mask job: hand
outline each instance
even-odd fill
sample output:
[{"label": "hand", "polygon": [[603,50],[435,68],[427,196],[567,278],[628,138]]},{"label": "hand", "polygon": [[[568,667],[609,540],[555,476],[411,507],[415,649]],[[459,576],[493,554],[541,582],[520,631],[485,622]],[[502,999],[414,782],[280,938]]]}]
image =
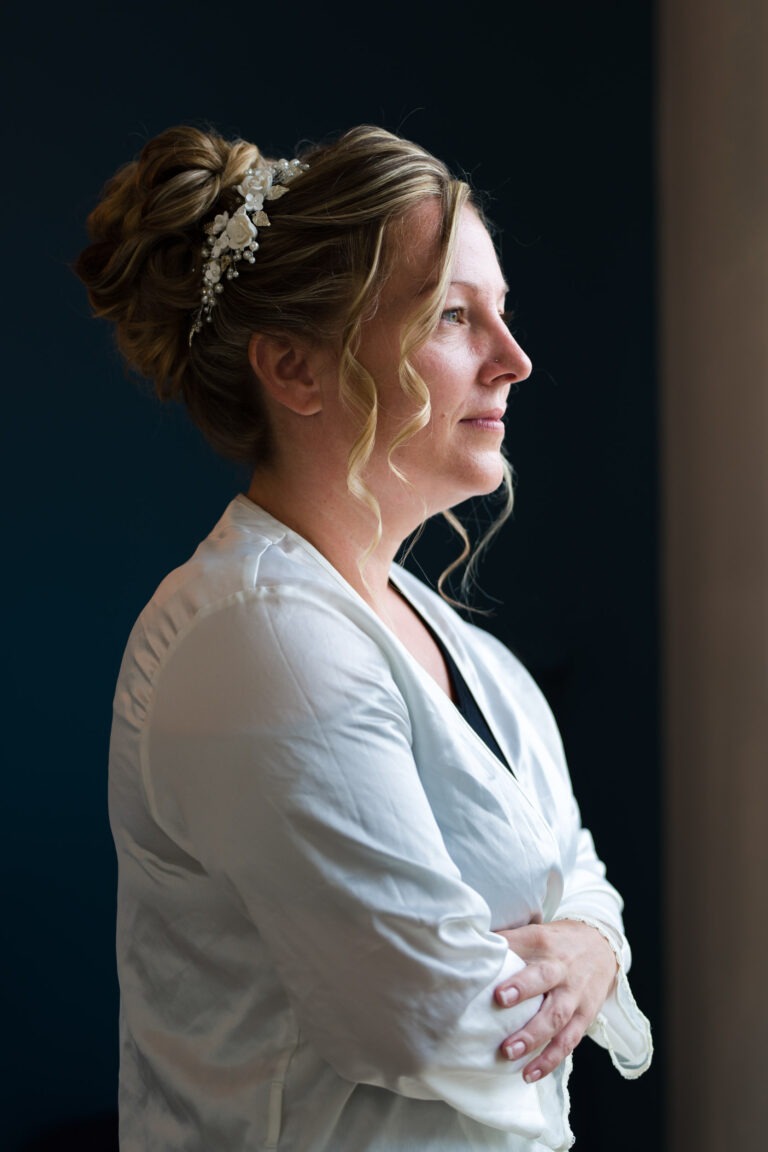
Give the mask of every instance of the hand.
[{"label": "hand", "polygon": [[509,947],[526,962],[526,967],[496,989],[495,996],[500,1005],[506,1007],[538,995],[545,996],[540,1009],[524,1027],[503,1042],[501,1051],[509,1059],[518,1060],[528,1053],[537,1053],[523,1069],[525,1081],[534,1082],[551,1073],[578,1044],[596,1017],[615,983],[618,966],[613,949],[598,930],[580,921],[563,920],[545,924],[530,925],[497,933],[506,939]]}]

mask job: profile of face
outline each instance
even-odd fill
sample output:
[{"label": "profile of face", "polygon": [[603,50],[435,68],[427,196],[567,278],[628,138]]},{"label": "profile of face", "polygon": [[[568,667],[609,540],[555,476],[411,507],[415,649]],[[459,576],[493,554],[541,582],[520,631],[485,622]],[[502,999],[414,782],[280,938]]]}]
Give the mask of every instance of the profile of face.
[{"label": "profile of face", "polygon": [[[475,210],[467,205],[461,212],[447,298],[436,329],[409,359],[428,387],[432,412],[428,424],[396,450],[391,460],[404,474],[429,515],[445,510],[473,496],[493,492],[503,480],[501,449],[504,433],[503,419],[511,386],[529,376],[532,363],[509,331],[504,315],[506,286],[490,235]],[[414,413],[414,401],[404,394],[398,375],[402,333],[420,298],[435,288],[438,244],[439,205],[427,200],[407,214],[397,262],[382,291],[376,314],[363,328],[358,358],[375,379],[380,404],[375,453],[368,470],[373,491],[387,484],[386,449]]]}]

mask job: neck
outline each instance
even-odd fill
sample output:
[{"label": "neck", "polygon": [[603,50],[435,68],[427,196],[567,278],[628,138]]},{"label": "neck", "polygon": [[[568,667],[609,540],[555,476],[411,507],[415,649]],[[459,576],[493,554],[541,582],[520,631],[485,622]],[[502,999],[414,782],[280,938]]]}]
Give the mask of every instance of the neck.
[{"label": "neck", "polygon": [[[377,614],[387,619],[392,592],[389,582],[390,569],[406,538],[418,527],[420,520],[413,511],[406,515],[403,509],[382,508],[382,536],[371,553],[367,552],[377,535],[377,523],[373,512],[347,490],[346,483],[329,484],[326,476],[321,484],[305,484],[295,470],[291,477],[258,471],[253,475],[247,496],[270,514],[300,535],[322,554]],[[306,498],[307,491],[313,493],[311,501]]]}]

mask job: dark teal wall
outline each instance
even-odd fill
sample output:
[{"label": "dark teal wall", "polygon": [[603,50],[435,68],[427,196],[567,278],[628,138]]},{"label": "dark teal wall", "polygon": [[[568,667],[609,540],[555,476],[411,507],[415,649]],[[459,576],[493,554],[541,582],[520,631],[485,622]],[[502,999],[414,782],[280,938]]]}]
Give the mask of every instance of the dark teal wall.
[{"label": "dark teal wall", "polygon": [[[638,999],[664,1035],[660,1015],[655,322],[652,133],[652,6],[644,3],[433,3],[379,6],[276,4],[224,8],[195,0],[104,5],[87,0],[43,15],[37,5],[16,3],[4,15],[4,279],[12,300],[4,306],[5,631],[6,679],[5,795],[1,851],[4,1071],[3,1146],[19,1150],[48,1129],[115,1109],[117,991],[113,962],[114,862],[106,814],[106,761],[112,691],[127,630],[162,574],[187,556],[244,478],[209,452],[178,412],[159,408],[120,368],[106,328],[89,318],[85,296],[68,267],[85,240],[84,221],[104,179],[151,135],[177,121],[203,122],[251,138],[275,155],[292,155],[295,143],[369,120],[413,136],[490,192],[521,339],[536,367],[512,402],[508,445],[518,476],[517,513],[482,569],[482,586],[499,604],[485,623],[522,655],[550,697],[562,728],[583,813],[626,901]],[[603,1054],[584,1044],[572,1084],[578,1144],[591,1152],[643,1152],[660,1147],[660,1063],[638,1084],[622,1083]],[[428,533],[417,555],[434,572],[444,545],[440,529]]]}]

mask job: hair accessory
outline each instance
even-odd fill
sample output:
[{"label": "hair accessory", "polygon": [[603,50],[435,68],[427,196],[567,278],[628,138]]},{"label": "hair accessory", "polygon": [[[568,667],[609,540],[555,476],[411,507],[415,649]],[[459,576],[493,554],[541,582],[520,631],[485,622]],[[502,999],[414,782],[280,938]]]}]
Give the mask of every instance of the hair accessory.
[{"label": "hair accessory", "polygon": [[288,160],[282,159],[263,167],[249,168],[236,190],[243,199],[243,204],[231,215],[227,212],[219,214],[203,229],[208,237],[202,248],[202,278],[201,303],[195,315],[189,334],[190,345],[195,334],[202,329],[204,322],[210,322],[213,308],[224,287],[223,282],[239,276],[237,265],[243,259],[252,264],[259,246],[257,240],[258,228],[270,226],[270,220],[263,206],[265,201],[277,200],[288,191],[288,184],[309,166],[296,159]]}]

